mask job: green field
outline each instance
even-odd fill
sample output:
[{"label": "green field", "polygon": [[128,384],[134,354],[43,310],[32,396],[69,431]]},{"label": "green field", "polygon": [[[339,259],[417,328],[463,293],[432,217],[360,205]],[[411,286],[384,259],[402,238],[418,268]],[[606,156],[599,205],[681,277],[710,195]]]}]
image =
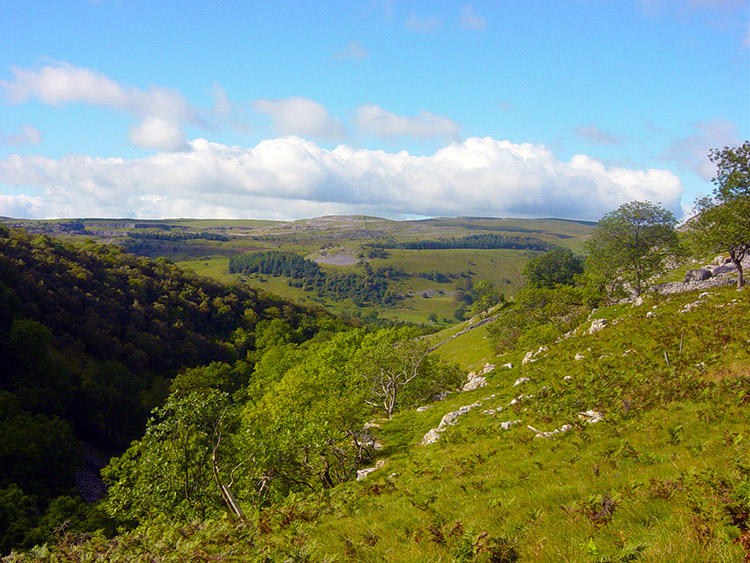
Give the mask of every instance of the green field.
[{"label": "green field", "polygon": [[[454,323],[457,306],[456,291],[468,287],[477,280],[488,280],[507,297],[512,296],[521,282],[521,271],[527,260],[539,253],[531,250],[475,249],[413,250],[388,248],[386,258],[369,258],[372,246],[493,234],[511,237],[531,237],[580,252],[593,227],[593,223],[555,219],[470,218],[440,218],[411,221],[396,221],[366,216],[329,216],[295,221],[169,219],[165,220],[113,219],[73,219],[49,221],[3,220],[6,224],[23,227],[31,232],[55,234],[74,240],[90,239],[122,245],[128,251],[152,257],[164,256],[181,266],[226,283],[245,283],[302,303],[318,303],[338,314],[444,326]],[[336,301],[290,286],[287,279],[255,274],[245,275],[230,274],[228,269],[229,257],[236,255],[271,250],[289,251],[318,262],[324,272],[361,272],[365,262],[375,269],[391,267],[405,275],[387,283],[401,297],[394,305],[356,304],[350,299]],[[438,282],[420,276],[436,272],[448,278]],[[164,240],[131,238],[144,235],[172,237]],[[197,236],[218,237],[222,240],[198,238],[178,239]]]}]

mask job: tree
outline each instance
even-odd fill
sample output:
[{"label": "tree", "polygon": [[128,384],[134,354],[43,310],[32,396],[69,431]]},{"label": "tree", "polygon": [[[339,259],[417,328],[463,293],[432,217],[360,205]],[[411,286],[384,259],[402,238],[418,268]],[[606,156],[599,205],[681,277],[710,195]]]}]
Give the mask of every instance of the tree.
[{"label": "tree", "polygon": [[634,201],[622,205],[617,209],[607,214],[600,220],[591,237],[586,243],[587,257],[585,265],[591,276],[610,282],[616,280],[619,287],[624,282],[629,284],[637,297],[642,293],[644,284],[648,279],[664,270],[665,260],[676,253],[678,242],[675,230],[676,220],[671,212],[656,203]]},{"label": "tree", "polygon": [[218,474],[220,465],[229,466],[226,462],[232,455],[230,442],[221,438],[233,421],[227,394],[210,389],[191,393],[186,396],[171,395],[164,407],[154,410],[154,416],[149,422],[145,435],[118,458],[113,458],[102,473],[105,482],[110,486],[105,508],[109,514],[117,518],[138,520],[142,522],[161,517],[182,522],[204,517],[221,506],[224,494]]},{"label": "tree", "polygon": [[525,266],[522,273],[530,286],[537,288],[547,288],[551,289],[558,285],[573,285],[576,275],[583,273],[583,259],[573,254],[569,249],[557,248],[529,260]]},{"label": "tree", "polygon": [[717,174],[712,180],[715,185],[712,195],[700,199],[695,203],[696,215],[688,221],[689,236],[697,252],[701,254],[727,252],[738,272],[737,289],[744,286],[742,260],[750,254],[750,141],[746,141],[742,146],[735,148],[712,149],[709,153],[709,158],[717,167]]},{"label": "tree", "polygon": [[486,280],[478,280],[473,286],[473,293],[477,296],[472,305],[472,313],[479,314],[486,316],[490,309],[497,304],[504,302],[504,295],[498,291],[492,283]]},{"label": "tree", "polygon": [[415,406],[420,402],[428,399],[439,391],[454,387],[460,382],[460,376],[451,367],[443,365],[428,355],[429,347],[423,339],[419,339],[413,329],[404,328],[382,330],[367,336],[353,362],[352,368],[366,383],[369,388],[365,399],[365,403],[382,412],[390,419],[399,408]]}]

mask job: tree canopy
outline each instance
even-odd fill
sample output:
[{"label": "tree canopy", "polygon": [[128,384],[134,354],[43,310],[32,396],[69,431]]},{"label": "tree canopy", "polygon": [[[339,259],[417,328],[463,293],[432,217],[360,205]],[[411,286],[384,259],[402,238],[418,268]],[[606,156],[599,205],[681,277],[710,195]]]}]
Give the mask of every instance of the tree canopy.
[{"label": "tree canopy", "polygon": [[557,248],[529,260],[525,266],[522,273],[529,285],[538,288],[547,288],[551,289],[558,285],[570,285],[574,283],[575,276],[583,272],[583,258],[575,255],[569,249]]},{"label": "tree canopy", "polygon": [[651,277],[664,271],[666,259],[676,253],[678,242],[675,230],[676,220],[672,213],[660,205],[648,202],[633,201],[622,205],[617,209],[607,214],[600,220],[591,237],[586,243],[587,257],[586,268],[592,276],[610,285],[610,292],[614,293],[626,282],[637,296],[644,290],[644,283]]},{"label": "tree canopy", "polygon": [[698,254],[727,252],[731,260],[738,270],[737,288],[743,287],[744,283],[742,261],[750,252],[750,141],[746,141],[742,146],[735,148],[712,149],[709,154],[709,158],[717,167],[717,172],[713,180],[715,186],[711,195],[699,199],[695,205],[696,215],[688,222],[689,236]]}]

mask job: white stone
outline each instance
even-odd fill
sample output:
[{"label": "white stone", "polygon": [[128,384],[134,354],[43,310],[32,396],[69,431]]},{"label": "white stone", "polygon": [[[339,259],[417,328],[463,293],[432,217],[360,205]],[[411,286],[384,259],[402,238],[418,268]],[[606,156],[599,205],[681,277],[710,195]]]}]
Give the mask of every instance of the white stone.
[{"label": "white stone", "polygon": [[593,334],[603,329],[607,326],[608,322],[606,319],[594,319],[589,329],[589,334]]},{"label": "white stone", "polygon": [[518,378],[514,383],[514,387],[529,381],[530,379],[527,377],[520,377],[522,378]]},{"label": "white stone", "polygon": [[434,443],[438,441],[442,430],[436,428],[430,430],[423,438],[420,445],[428,445]]},{"label": "white stone", "polygon": [[597,411],[590,409],[589,410],[579,413],[578,417],[583,420],[590,424],[598,423],[604,419],[604,415]]},{"label": "white stone", "polygon": [[377,461],[374,467],[367,468],[359,470],[357,472],[356,480],[359,481],[367,477],[371,473],[382,467],[386,462],[388,460],[382,459]]},{"label": "white stone", "polygon": [[506,430],[513,426],[521,423],[521,421],[519,420],[513,420],[509,421],[501,422],[500,427],[502,430]]},{"label": "white stone", "polygon": [[469,374],[469,378],[462,388],[462,392],[471,391],[478,389],[487,385],[486,377],[481,376],[471,373],[473,374]]}]

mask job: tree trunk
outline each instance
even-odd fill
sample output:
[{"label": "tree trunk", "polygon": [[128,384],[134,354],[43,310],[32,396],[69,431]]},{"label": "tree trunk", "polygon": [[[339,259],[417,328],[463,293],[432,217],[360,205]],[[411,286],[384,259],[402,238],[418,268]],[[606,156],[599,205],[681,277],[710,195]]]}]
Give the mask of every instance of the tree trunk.
[{"label": "tree trunk", "polygon": [[738,274],[737,289],[741,289],[744,284],[742,264],[741,255],[739,255],[734,252],[730,252],[730,259],[737,269]]}]

